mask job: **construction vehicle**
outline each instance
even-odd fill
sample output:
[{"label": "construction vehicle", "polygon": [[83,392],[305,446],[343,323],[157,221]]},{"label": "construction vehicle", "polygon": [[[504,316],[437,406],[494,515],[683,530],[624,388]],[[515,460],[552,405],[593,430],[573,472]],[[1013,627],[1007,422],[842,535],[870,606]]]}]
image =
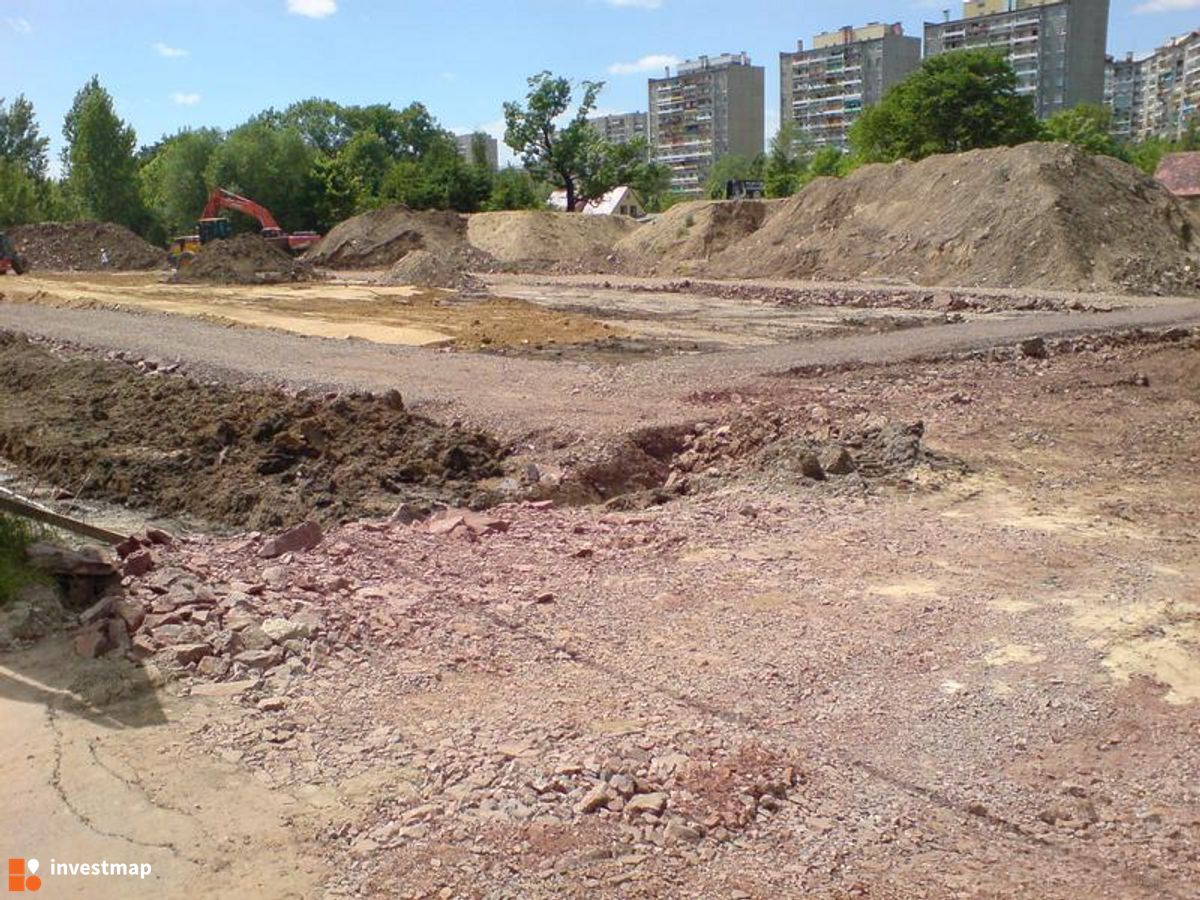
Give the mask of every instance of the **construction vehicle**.
[{"label": "construction vehicle", "polygon": [[223,210],[235,210],[256,219],[261,227],[260,235],[267,242],[297,256],[318,242],[322,236],[314,231],[285,232],[280,227],[271,212],[259,203],[220,187],[215,187],[211,192],[197,225],[197,234],[174,238],[169,249],[169,259],[173,265],[185,265],[199,252],[203,245],[213,240],[227,238],[232,235],[232,223],[218,214]]},{"label": "construction vehicle", "polygon": [[17,275],[23,275],[28,269],[27,260],[16,252],[14,245],[4,232],[0,232],[0,275],[6,274],[10,269]]}]

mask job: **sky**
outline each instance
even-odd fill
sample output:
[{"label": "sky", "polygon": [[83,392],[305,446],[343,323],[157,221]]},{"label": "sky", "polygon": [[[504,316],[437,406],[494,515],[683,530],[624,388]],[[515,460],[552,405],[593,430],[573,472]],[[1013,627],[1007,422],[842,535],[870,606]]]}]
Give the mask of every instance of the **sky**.
[{"label": "sky", "polygon": [[[664,65],[703,54],[747,51],[755,65],[765,65],[767,137],[778,122],[778,55],[818,32],[872,21],[901,22],[909,34],[920,36],[923,21],[940,19],[946,7],[956,16],[962,5],[951,0],[841,0],[837,7],[800,0],[517,0],[484,3],[457,0],[39,0],[0,0],[0,97],[23,93],[33,102],[43,133],[52,137],[55,157],[61,144],[61,122],[77,89],[94,73],[114,97],[119,114],[133,125],[142,144],[185,127],[234,127],[258,111],[310,97],[326,97],[345,104],[386,102],[400,108],[415,100],[423,102],[443,127],[458,132],[481,129],[502,138],[502,101],[523,98],[528,75],[546,69],[573,79],[605,80],[599,112],[646,110],[647,77],[661,75]],[[1200,0],[1111,0],[1108,52],[1145,54],[1172,36],[1200,27]]]}]

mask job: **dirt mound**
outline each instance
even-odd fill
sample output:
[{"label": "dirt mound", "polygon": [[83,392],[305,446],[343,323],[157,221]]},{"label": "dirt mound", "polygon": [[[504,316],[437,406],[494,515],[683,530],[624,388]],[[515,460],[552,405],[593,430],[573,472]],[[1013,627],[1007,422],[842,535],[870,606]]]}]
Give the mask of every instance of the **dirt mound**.
[{"label": "dirt mound", "polygon": [[610,254],[618,241],[639,229],[639,223],[625,216],[587,215],[546,210],[525,210],[481,213],[470,216],[468,220],[467,237],[473,246],[486,252],[506,266],[525,269],[551,268],[558,264]]},{"label": "dirt mound", "polygon": [[249,284],[304,280],[311,277],[311,265],[292,258],[288,253],[253,234],[243,233],[229,238],[209,242],[195,259],[178,270],[173,280],[183,283],[210,282],[232,284]]},{"label": "dirt mound", "polygon": [[435,504],[479,507],[492,498],[480,481],[500,474],[505,450],[489,436],[444,426],[407,412],[398,393],[335,395],[319,398],[267,390],[240,390],[181,377],[142,373],[130,366],[83,357],[54,355],[17,336],[0,332],[0,392],[23,398],[21,403],[0,404],[0,455],[81,497],[92,497],[167,514],[185,513],[228,526],[271,529],[313,518],[327,524],[351,517],[391,514],[402,502],[424,510]]},{"label": "dirt mound", "polygon": [[31,268],[46,270],[101,270],[101,250],[106,251],[109,259],[108,268],[115,270],[144,270],[166,266],[166,253],[141,238],[125,227],[107,222],[79,221],[75,222],[52,222],[12,227],[6,230],[20,254],[25,255]]},{"label": "dirt mound", "polygon": [[315,246],[305,255],[305,259],[322,266],[348,269],[389,267],[413,250],[449,251],[461,248],[466,242],[466,223],[464,217],[453,211],[415,211],[401,205],[394,205],[365,213],[339,223]]},{"label": "dirt mound", "polygon": [[[385,279],[385,283],[410,285],[429,288],[446,288],[472,293],[485,293],[488,287],[480,280],[468,274],[471,268],[486,268],[494,261],[488,255],[469,247],[474,252],[445,254],[423,250],[415,250],[408,253],[390,269]],[[482,265],[474,266],[470,263],[477,258]]]},{"label": "dirt mound", "polygon": [[999,148],[863,168],[842,179],[820,178],[787,202],[758,231],[709,260],[706,273],[722,277],[902,278],[921,284],[1116,290],[1141,292],[1197,289],[1197,249],[1188,215],[1163,187],[1125,163],[1059,144],[1033,143],[1013,148]]},{"label": "dirt mound", "polygon": [[636,232],[619,241],[615,248],[622,260],[622,267],[628,271],[641,274],[692,274],[713,256],[758,230],[780,204],[761,200],[741,200],[737,201],[696,201],[678,204]]}]

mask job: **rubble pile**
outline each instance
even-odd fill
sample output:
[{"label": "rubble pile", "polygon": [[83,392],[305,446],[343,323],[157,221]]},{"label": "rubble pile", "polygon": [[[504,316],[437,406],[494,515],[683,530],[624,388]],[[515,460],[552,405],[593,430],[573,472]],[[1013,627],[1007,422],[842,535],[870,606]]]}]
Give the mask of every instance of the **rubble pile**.
[{"label": "rubble pile", "polygon": [[[150,244],[125,227],[107,222],[79,221],[75,222],[53,222],[16,226],[6,230],[20,254],[24,255],[32,269],[69,271],[80,270],[142,270],[166,267],[166,252]],[[102,264],[102,252],[107,255],[108,266]]]}]

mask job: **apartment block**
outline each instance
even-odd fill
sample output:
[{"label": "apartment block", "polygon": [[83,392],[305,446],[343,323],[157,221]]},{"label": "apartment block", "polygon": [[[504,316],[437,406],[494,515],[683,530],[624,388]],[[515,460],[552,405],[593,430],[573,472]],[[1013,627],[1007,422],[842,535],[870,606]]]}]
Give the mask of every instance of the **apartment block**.
[{"label": "apartment block", "polygon": [[647,114],[643,112],[633,112],[607,115],[590,118],[589,122],[604,138],[613,143],[622,144],[627,143],[637,138],[647,138]]},{"label": "apartment block", "polygon": [[962,49],[992,48],[1003,52],[1017,74],[1019,92],[1033,99],[1036,114],[1042,118],[1082,103],[1100,104],[1104,98],[1109,0],[965,0],[961,19],[936,23],[924,23],[925,58]]},{"label": "apartment block", "polygon": [[703,56],[680,64],[673,75],[649,79],[648,134],[653,158],[671,169],[673,190],[690,194],[701,193],[713,162],[728,154],[755,156],[764,150],[764,67],[752,65],[748,54],[726,54],[714,57]]},{"label": "apartment block", "polygon": [[1137,112],[1133,131],[1135,140],[1154,136],[1170,139],[1182,138],[1200,103],[1200,29],[1173,39],[1139,62],[1139,86]]},{"label": "apartment block", "polygon": [[1104,104],[1112,113],[1111,133],[1115,139],[1123,142],[1133,140],[1141,121],[1142,89],[1142,63],[1133,58],[1131,53],[1122,59],[1107,58],[1106,65]]},{"label": "apartment block", "polygon": [[498,143],[497,139],[483,132],[475,132],[471,133],[456,135],[459,154],[469,162],[474,162],[473,148],[476,136],[483,140],[487,164],[493,172],[498,170]]},{"label": "apartment block", "polygon": [[864,109],[878,102],[886,91],[919,67],[921,60],[920,38],[904,36],[901,24],[872,23],[858,28],[847,27],[814,36],[812,49],[805,50],[802,41],[798,41],[796,52],[780,52],[780,121],[794,123],[817,146],[846,147],[848,130]]}]

